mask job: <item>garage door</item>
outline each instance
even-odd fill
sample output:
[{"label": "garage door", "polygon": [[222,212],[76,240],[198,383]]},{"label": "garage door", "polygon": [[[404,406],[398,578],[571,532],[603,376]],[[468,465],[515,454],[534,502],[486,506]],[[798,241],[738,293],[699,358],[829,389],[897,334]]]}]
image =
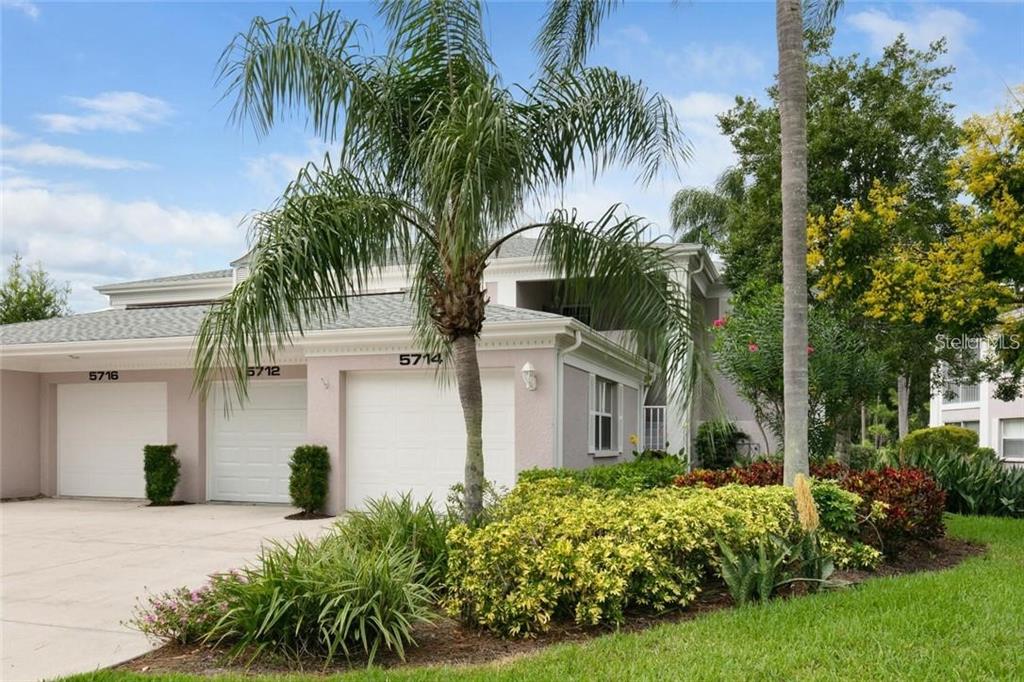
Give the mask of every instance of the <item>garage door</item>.
[{"label": "garage door", "polygon": [[[429,496],[443,503],[451,485],[464,479],[465,431],[462,413],[455,387],[440,386],[433,372],[401,371],[372,373],[348,373],[346,387],[346,498],[349,508],[361,508],[365,499],[411,491],[417,500],[424,500]],[[485,409],[483,423],[486,478],[503,486],[512,487],[515,477],[514,434],[514,384],[511,370],[482,371],[481,376]]]},{"label": "garage door", "polygon": [[250,383],[249,398],[241,409],[236,403],[229,414],[225,415],[223,386],[217,386],[209,402],[207,454],[208,466],[208,499],[220,501],[288,503],[289,458],[296,447],[306,442],[306,381],[268,381]]},{"label": "garage door", "polygon": [[167,443],[167,389],[165,383],[148,383],[110,382],[112,383],[64,384],[57,386],[58,478],[58,494],[72,496],[128,497],[144,498],[143,447],[147,444]]}]

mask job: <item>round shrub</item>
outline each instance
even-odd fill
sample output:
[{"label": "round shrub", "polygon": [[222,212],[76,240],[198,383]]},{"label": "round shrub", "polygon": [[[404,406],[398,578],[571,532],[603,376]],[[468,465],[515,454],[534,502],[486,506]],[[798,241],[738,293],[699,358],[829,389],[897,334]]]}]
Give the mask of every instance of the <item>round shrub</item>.
[{"label": "round shrub", "polygon": [[[928,541],[942,536],[944,527],[942,516],[945,495],[934,479],[924,470],[888,468],[860,471],[852,470],[835,461],[810,464],[811,475],[818,480],[834,480],[841,489],[858,494],[861,500],[857,513],[863,541],[893,556],[910,540]],[[696,470],[675,479],[676,486],[713,488],[735,483],[752,486],[781,485],[783,478],[783,464],[773,460],[759,460],[748,466],[732,468],[720,471]]]},{"label": "round shrub", "polygon": [[154,505],[166,505],[171,502],[180,477],[180,463],[174,456],[176,449],[176,444],[151,444],[143,447],[146,497]]},{"label": "round shrub", "polygon": [[716,490],[661,488],[626,494],[616,491],[602,491],[567,478],[556,478],[520,484],[504,499],[491,523],[475,531],[460,524],[449,533],[448,594],[444,604],[450,614],[505,635],[523,635],[546,630],[553,620],[569,618],[580,624],[619,623],[626,608],[636,607],[659,611],[684,606],[695,598],[701,579],[718,563],[719,539],[733,547],[749,547],[771,534],[789,538],[800,532],[793,515],[793,491],[781,487],[759,488],[728,486]]},{"label": "round shrub", "polygon": [[972,454],[978,448],[978,434],[971,430],[960,427],[948,425],[944,426],[918,429],[908,434],[900,443],[900,455],[903,462],[913,464],[918,457],[930,452],[936,452],[944,454],[957,454],[965,456]]},{"label": "round shrub", "polygon": [[747,434],[741,431],[731,422],[727,420],[717,420],[701,423],[698,428],[695,443],[695,450],[701,467],[715,470],[724,469],[734,465],[740,458],[739,444],[748,438]]},{"label": "round shrub", "polygon": [[320,445],[303,445],[296,448],[290,461],[289,493],[293,504],[308,514],[316,513],[323,510],[328,492],[330,463],[327,447]]},{"label": "round shrub", "polygon": [[685,472],[685,465],[678,457],[671,455],[664,457],[644,457],[622,463],[590,467],[585,469],[531,469],[519,473],[518,482],[530,482],[553,478],[569,479],[604,490],[635,491],[671,485],[675,478]]},{"label": "round shrub", "polygon": [[866,443],[851,445],[849,449],[849,467],[852,469],[861,470],[874,468],[877,456],[877,449],[871,445]]},{"label": "round shrub", "polygon": [[[843,487],[858,494],[868,503],[884,503],[886,512],[875,522],[882,550],[888,553],[896,552],[909,541],[931,541],[944,535],[943,515],[945,504],[945,494],[932,477],[921,469],[904,469],[884,468],[880,470],[869,470],[850,473],[842,482]],[[868,533],[864,539],[871,543],[872,537]]]}]

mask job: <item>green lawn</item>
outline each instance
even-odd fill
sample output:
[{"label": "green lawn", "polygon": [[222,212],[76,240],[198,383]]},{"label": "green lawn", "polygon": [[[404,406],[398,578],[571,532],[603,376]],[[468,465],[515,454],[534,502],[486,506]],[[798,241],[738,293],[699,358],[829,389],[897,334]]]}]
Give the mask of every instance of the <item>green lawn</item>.
[{"label": "green lawn", "polygon": [[[948,520],[952,535],[989,544],[990,552],[947,571],[871,581],[855,589],[717,613],[688,622],[666,625],[637,634],[609,635],[582,645],[560,645],[507,664],[457,668],[377,670],[347,674],[340,679],[395,680],[567,680],[757,679],[932,680],[978,679],[1024,680],[1024,520],[950,516]],[[194,682],[197,678],[182,676],[144,676],[105,671],[71,678],[77,681],[122,682]],[[265,679],[298,681],[300,676]]]}]

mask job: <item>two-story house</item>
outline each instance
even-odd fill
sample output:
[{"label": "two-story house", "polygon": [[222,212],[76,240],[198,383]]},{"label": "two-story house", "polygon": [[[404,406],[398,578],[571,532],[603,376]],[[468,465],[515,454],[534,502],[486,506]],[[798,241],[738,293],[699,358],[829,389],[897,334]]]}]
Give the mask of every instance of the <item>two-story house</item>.
[{"label": "two-story house", "polygon": [[[978,432],[980,446],[992,448],[1007,465],[1024,466],[1024,398],[1008,401],[999,400],[995,395],[993,383],[984,378],[976,383],[964,383],[953,380],[942,380],[944,371],[940,368],[930,404],[929,426],[953,425],[962,427]],[[989,340],[975,339],[965,345],[968,350],[981,357],[989,353]]]},{"label": "two-story house", "polygon": [[[142,450],[144,443],[175,443],[183,469],[177,497],[190,501],[288,502],[288,459],[296,444],[325,443],[332,458],[330,511],[357,507],[368,497],[409,490],[421,498],[444,499],[450,486],[462,478],[465,441],[460,404],[441,357],[424,354],[412,338],[413,309],[403,292],[408,286],[405,267],[390,267],[360,295],[351,298],[348,313],[304,335],[269,365],[250,368],[249,400],[227,411],[225,385],[215,385],[206,401],[194,393],[191,352],[199,325],[210,304],[228,293],[247,274],[245,256],[222,270],[101,286],[97,289],[109,298],[109,310],[0,327],[0,477],[3,498],[41,494],[56,496],[143,497]],[[587,309],[557,302],[556,287],[531,238],[509,241],[488,265],[485,276],[490,301],[479,345],[485,407],[484,430],[486,477],[500,486],[512,486],[518,471],[533,467],[585,467],[631,457],[630,435],[637,434],[647,446],[681,448],[692,440],[692,427],[702,418],[699,395],[684,408],[667,405],[656,368],[621,345],[621,332],[590,327]],[[699,313],[707,323],[719,316],[726,294],[714,264],[702,247],[683,244],[669,247]],[[757,433],[742,405],[725,385],[722,394],[748,432]]]}]

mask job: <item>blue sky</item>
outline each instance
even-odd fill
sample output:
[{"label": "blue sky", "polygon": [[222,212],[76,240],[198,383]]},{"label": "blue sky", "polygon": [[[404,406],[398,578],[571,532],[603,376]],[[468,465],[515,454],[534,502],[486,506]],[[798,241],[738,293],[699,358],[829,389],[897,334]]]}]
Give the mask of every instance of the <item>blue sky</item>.
[{"label": "blue sky", "polygon": [[[245,250],[244,216],[269,206],[303,162],[322,156],[325,146],[306,131],[300,118],[284,122],[264,139],[228,123],[229,108],[215,82],[217,60],[226,43],[256,15],[279,17],[293,7],[303,16],[317,5],[298,3],[61,3],[0,0],[2,163],[2,231],[0,247],[5,264],[15,250],[72,285],[72,306],[77,312],[100,308],[106,301],[91,288],[104,283],[222,267]],[[695,152],[678,177],[667,174],[645,188],[634,185],[631,172],[611,172],[596,183],[576,181],[565,192],[564,203],[594,215],[616,200],[665,228],[669,198],[679,186],[707,184],[732,161],[729,145],[716,131],[714,115],[728,108],[734,95],[761,96],[775,74],[774,5],[767,2],[626,3],[606,26],[592,60],[642,79],[672,99]],[[1024,4],[1020,3],[846,3],[838,18],[834,52],[872,57],[902,31],[916,47],[945,35],[950,43],[949,61],[957,68],[950,97],[960,117],[990,110],[1004,101],[1007,85],[1024,82]],[[527,81],[536,62],[529,48],[544,6],[534,2],[499,2],[488,6],[488,24],[494,52],[506,82]],[[367,21],[377,49],[385,43],[371,4],[332,3],[350,17]]]}]

